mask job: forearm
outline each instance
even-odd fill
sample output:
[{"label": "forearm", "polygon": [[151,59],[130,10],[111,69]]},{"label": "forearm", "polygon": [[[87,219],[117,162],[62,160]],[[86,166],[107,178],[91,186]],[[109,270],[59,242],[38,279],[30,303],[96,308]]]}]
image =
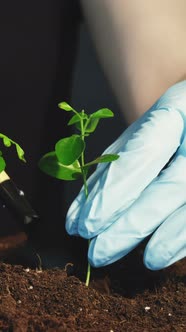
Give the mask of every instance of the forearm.
[{"label": "forearm", "polygon": [[150,1],[124,0],[81,0],[85,16],[91,32],[99,58],[106,76],[109,81],[114,93],[128,123],[131,123],[150,107],[159,96],[164,93],[167,88],[184,77],[186,70],[186,51],[185,40],[186,22],[185,18],[186,14],[186,3],[182,0],[172,0],[171,2],[166,0]]}]

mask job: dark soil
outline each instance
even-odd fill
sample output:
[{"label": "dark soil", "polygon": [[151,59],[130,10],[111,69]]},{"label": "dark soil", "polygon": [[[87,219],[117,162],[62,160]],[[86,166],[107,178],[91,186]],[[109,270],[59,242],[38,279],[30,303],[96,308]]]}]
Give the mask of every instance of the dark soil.
[{"label": "dark soil", "polygon": [[134,331],[146,332],[157,331],[161,332],[186,331],[186,259],[181,261],[164,270],[153,272],[146,269],[142,263],[142,252],[138,249],[122,260],[105,268],[92,270],[92,277],[90,286],[86,287],[84,283],[85,277],[85,267],[71,263],[67,264],[65,269],[58,268],[46,269],[31,268],[19,265],[0,262],[0,331],[29,332],[35,331],[52,332],[71,332],[80,331],[105,332]]}]

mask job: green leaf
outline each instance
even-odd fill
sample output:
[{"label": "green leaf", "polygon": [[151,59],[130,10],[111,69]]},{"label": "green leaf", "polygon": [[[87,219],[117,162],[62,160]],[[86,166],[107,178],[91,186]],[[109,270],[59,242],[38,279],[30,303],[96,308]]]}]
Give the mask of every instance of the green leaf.
[{"label": "green leaf", "polygon": [[80,121],[76,123],[75,122],[75,126],[81,133],[81,125]]},{"label": "green leaf", "polygon": [[109,109],[108,108],[105,108],[101,109],[91,114],[90,117],[95,119],[96,117],[96,119],[107,118],[114,117],[114,113]]},{"label": "green leaf", "polygon": [[79,115],[76,114],[74,115],[73,116],[68,123],[68,125],[72,125],[76,123],[80,123],[81,119],[85,120],[89,119],[88,118],[87,114],[83,113],[78,113]]},{"label": "green leaf", "polygon": [[58,104],[59,108],[64,110],[67,111],[73,111],[74,110],[69,104],[65,102],[62,102]]},{"label": "green leaf", "polygon": [[55,151],[51,151],[43,156],[39,161],[38,165],[41,171],[42,171],[48,175],[61,180],[74,180],[78,179],[81,175],[81,169],[78,161],[77,160],[72,164],[67,166],[60,163],[56,155]]},{"label": "green leaf", "polygon": [[11,145],[11,140],[6,136],[3,137],[3,142],[6,147],[10,147]]},{"label": "green leaf", "polygon": [[26,162],[24,155],[24,150],[21,148],[19,144],[15,143],[16,147],[17,154],[20,160],[22,160],[22,161]]},{"label": "green leaf", "polygon": [[85,133],[90,133],[94,132],[99,122],[99,118],[90,118],[90,119],[87,126],[85,128]]},{"label": "green leaf", "polygon": [[1,133],[0,134],[0,138],[4,139],[3,140],[3,142],[6,147],[10,147],[13,143],[16,147],[17,154],[19,159],[25,162],[26,162],[25,158],[24,157],[24,152],[22,148],[21,148],[19,144],[18,144],[7,136]]},{"label": "green leaf", "polygon": [[78,159],[81,155],[85,148],[85,144],[84,142],[79,135],[72,135],[72,136],[64,138],[58,141],[55,146],[55,149],[58,160],[64,165],[70,165]]},{"label": "green leaf", "polygon": [[1,172],[5,169],[6,165],[4,158],[1,156],[0,157],[0,172]]},{"label": "green leaf", "polygon": [[94,160],[90,162],[86,163],[85,167],[86,166],[90,166],[95,164],[102,163],[111,162],[117,160],[119,157],[119,155],[113,154],[104,154],[106,155],[102,155],[98,157]]},{"label": "green leaf", "polygon": [[76,114],[74,115],[73,116],[70,120],[69,119],[68,125],[72,125],[76,123],[81,121],[80,117]]}]

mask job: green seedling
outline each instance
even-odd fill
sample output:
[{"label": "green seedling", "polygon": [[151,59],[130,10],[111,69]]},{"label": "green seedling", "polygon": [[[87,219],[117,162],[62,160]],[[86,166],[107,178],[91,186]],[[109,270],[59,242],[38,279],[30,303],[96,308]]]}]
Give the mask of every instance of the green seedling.
[{"label": "green seedling", "polygon": [[[79,112],[77,111],[66,102],[62,102],[57,106],[64,111],[73,113],[73,115],[68,122],[68,126],[74,125],[78,134],[74,134],[68,137],[63,138],[58,141],[55,145],[55,150],[47,153],[39,160],[39,167],[42,171],[51,176],[61,180],[75,180],[81,177],[83,181],[84,191],[87,200],[89,194],[88,190],[87,179],[90,167],[100,163],[109,163],[119,158],[119,156],[114,154],[108,154],[102,155],[91,161],[87,162],[85,160],[85,153],[86,145],[85,141],[87,137],[95,131],[100,119],[107,118],[112,118],[114,115],[110,109],[106,108],[100,109],[94,113],[88,114],[83,110]],[[86,285],[89,285],[91,269],[89,262],[88,265],[86,279]]]},{"label": "green seedling", "polygon": [[[21,148],[19,144],[18,144],[7,136],[1,133],[0,134],[0,138],[2,139],[4,146],[9,147],[11,147],[13,145],[15,146],[17,154],[19,159],[25,162],[26,162],[24,156],[24,152],[22,148]],[[2,151],[0,151],[0,173],[5,170],[6,166],[6,162],[4,157]]]}]

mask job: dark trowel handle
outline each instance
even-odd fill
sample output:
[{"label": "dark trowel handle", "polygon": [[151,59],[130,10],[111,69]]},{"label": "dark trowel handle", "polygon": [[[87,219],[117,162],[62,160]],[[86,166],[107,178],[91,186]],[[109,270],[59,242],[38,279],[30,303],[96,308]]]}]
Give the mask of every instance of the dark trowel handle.
[{"label": "dark trowel handle", "polygon": [[33,209],[30,204],[27,200],[24,195],[24,192],[18,189],[14,182],[13,182],[5,171],[0,172],[0,198],[2,202],[13,215],[22,227],[23,227],[26,232],[28,227],[29,230],[29,225],[36,222],[39,218],[37,214]]}]

